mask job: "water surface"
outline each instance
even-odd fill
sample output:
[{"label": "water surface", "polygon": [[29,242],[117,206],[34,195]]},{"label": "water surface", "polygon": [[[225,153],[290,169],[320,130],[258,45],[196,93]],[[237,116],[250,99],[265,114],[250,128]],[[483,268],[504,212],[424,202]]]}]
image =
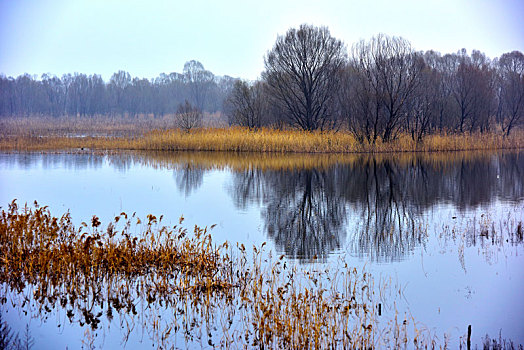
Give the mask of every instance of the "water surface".
[{"label": "water surface", "polygon": [[[150,213],[164,216],[163,224],[175,224],[183,214],[187,227],[218,225],[211,231],[215,242],[239,242],[249,246],[267,242],[269,251],[284,255],[297,264],[323,264],[334,269],[340,258],[359,268],[364,267],[379,278],[388,280],[401,290],[396,312],[409,315],[429,329],[444,343],[446,334],[456,346],[471,323],[474,342],[480,345],[484,336],[509,338],[518,343],[524,343],[524,302],[521,295],[524,284],[523,240],[516,234],[518,223],[524,220],[524,156],[518,153],[456,153],[429,155],[353,156],[316,155],[266,155],[206,153],[84,153],[72,154],[0,153],[0,205],[5,208],[15,197],[20,204],[37,202],[49,206],[54,216],[69,211],[77,225],[96,214],[105,224],[123,211],[143,217]],[[50,344],[76,348],[85,333],[85,327],[60,321],[60,314],[43,321],[8,308],[6,317],[14,329],[21,332],[28,322],[40,348]],[[109,326],[98,344],[108,347],[119,346],[121,339]],[[140,347],[149,341],[146,335],[127,342],[127,348]]]}]

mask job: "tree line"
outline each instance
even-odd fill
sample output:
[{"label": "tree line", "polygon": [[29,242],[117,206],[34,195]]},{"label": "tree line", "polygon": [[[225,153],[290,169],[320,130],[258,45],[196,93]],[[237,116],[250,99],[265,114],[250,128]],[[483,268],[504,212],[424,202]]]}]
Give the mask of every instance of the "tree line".
[{"label": "tree line", "polygon": [[407,133],[418,142],[428,133],[441,132],[485,132],[500,128],[505,135],[524,122],[524,55],[518,51],[506,53],[492,60],[480,51],[474,50],[469,55],[464,48],[456,53],[442,55],[436,51],[416,52],[407,39],[381,34],[355,44],[348,50],[345,44],[331,35],[327,27],[301,25],[278,37],[273,47],[264,57],[265,69],[257,81],[247,81],[226,76],[218,77],[206,70],[199,61],[186,62],[183,73],[162,74],[153,80],[134,78],[124,71],[116,72],[106,84],[99,75],[68,74],[61,77],[43,75],[39,81],[26,74],[15,78],[0,77],[0,116],[61,115],[125,115],[152,114],[156,116],[174,113],[182,116],[186,130],[198,126],[202,111],[220,111],[227,115],[230,125],[240,125],[255,129],[263,126],[280,127],[288,125],[305,130],[348,129],[360,140],[374,143],[378,140],[388,141],[396,139],[401,133]]},{"label": "tree line", "polygon": [[509,52],[493,60],[475,49],[469,56],[465,49],[455,53],[442,55],[436,51],[416,52],[407,40],[382,34],[357,43],[348,51],[343,42],[331,36],[328,28],[303,25],[296,29],[291,29],[284,35],[278,37],[274,46],[265,57],[265,69],[260,80],[253,83],[237,81],[224,106],[232,122],[252,128],[268,125],[289,124],[305,130],[344,128],[350,130],[359,140],[374,143],[379,139],[389,141],[397,138],[400,133],[409,133],[414,140],[419,141],[427,134],[433,132],[485,132],[499,126],[506,135],[524,120],[524,55],[518,51]]},{"label": "tree line", "polygon": [[26,74],[15,78],[0,76],[0,116],[31,116],[38,115],[61,116],[66,115],[71,116],[120,115],[133,117],[142,114],[151,114],[158,116],[176,113],[180,110],[186,108],[186,102],[201,111],[205,110],[212,112],[221,110],[223,101],[231,90],[235,79],[228,76],[220,77],[205,69],[201,62],[193,61],[186,62],[182,73],[161,74],[156,78],[150,80],[131,77],[128,72],[120,71],[113,74],[107,84],[100,75],[72,74],[66,74],[61,77],[45,74],[39,79]]}]

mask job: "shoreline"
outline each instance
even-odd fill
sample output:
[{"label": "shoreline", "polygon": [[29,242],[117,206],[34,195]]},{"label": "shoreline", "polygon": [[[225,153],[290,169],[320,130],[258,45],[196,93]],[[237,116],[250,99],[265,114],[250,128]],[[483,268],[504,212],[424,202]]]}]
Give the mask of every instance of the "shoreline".
[{"label": "shoreline", "polygon": [[345,131],[306,132],[295,130],[262,129],[255,131],[244,128],[209,128],[195,130],[188,133],[177,129],[155,130],[132,136],[73,136],[69,134],[55,135],[48,133],[35,134],[30,130],[0,137],[0,151],[27,151],[104,150],[108,151],[115,150],[200,152],[224,152],[278,154],[332,154],[336,155],[353,154],[421,153],[438,153],[468,151],[485,151],[518,150],[524,149],[524,130],[517,130],[507,137],[495,132],[486,133],[440,134],[430,134],[421,142],[416,142],[406,133],[400,135],[396,140],[386,143],[379,140],[374,144],[358,142],[352,133]]}]

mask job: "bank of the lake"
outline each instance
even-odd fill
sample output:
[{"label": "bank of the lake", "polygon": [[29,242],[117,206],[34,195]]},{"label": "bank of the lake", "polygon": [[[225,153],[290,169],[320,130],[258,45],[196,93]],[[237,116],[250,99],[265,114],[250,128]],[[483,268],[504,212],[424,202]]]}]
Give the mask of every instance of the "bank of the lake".
[{"label": "bank of the lake", "polygon": [[86,133],[66,132],[58,133],[36,128],[38,132],[23,129],[5,130],[0,135],[0,151],[37,151],[83,149],[104,150],[143,150],[166,151],[212,151],[245,152],[300,153],[375,153],[398,152],[444,152],[455,151],[524,149],[524,130],[515,130],[509,137],[497,132],[450,134],[445,133],[431,134],[424,137],[422,141],[416,141],[407,133],[400,134],[395,140],[385,143],[379,138],[373,143],[358,140],[353,134],[347,131],[318,131],[310,132],[295,130],[264,129],[252,130],[245,128],[205,128],[192,130],[188,132],[177,129],[158,129],[150,131],[143,129],[127,134],[112,133],[101,127],[98,132],[96,128]]}]

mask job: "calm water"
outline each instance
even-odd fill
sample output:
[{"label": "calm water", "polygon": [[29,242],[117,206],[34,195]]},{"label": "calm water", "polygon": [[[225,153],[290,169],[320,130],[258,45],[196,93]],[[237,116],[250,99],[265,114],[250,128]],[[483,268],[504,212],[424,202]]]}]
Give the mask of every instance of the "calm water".
[{"label": "calm water", "polygon": [[[285,255],[299,265],[320,264],[334,266],[341,257],[358,268],[364,267],[374,275],[389,281],[402,290],[397,305],[397,312],[410,315],[444,342],[444,333],[455,346],[465,334],[468,324],[472,325],[474,343],[480,344],[485,334],[498,339],[499,334],[518,343],[524,343],[524,270],[523,243],[515,234],[518,222],[524,221],[524,154],[508,153],[487,155],[462,153],[440,155],[354,156],[271,156],[267,155],[126,153],[109,155],[101,154],[0,154],[0,204],[4,209],[15,197],[20,204],[37,202],[49,206],[52,213],[57,216],[69,211],[77,225],[96,214],[104,224],[123,211],[145,218],[147,214],[164,215],[164,225],[174,224],[182,214],[188,227],[217,225],[212,231],[215,242],[240,242],[248,246],[267,242],[269,250]],[[85,327],[68,323],[60,313],[43,319],[4,305],[4,316],[13,329],[21,333],[28,323],[39,348],[78,348],[86,335]],[[107,326],[97,337],[95,344],[105,347],[120,347],[122,340],[117,326]],[[125,346],[139,348],[149,343],[148,335],[137,332]]]}]

